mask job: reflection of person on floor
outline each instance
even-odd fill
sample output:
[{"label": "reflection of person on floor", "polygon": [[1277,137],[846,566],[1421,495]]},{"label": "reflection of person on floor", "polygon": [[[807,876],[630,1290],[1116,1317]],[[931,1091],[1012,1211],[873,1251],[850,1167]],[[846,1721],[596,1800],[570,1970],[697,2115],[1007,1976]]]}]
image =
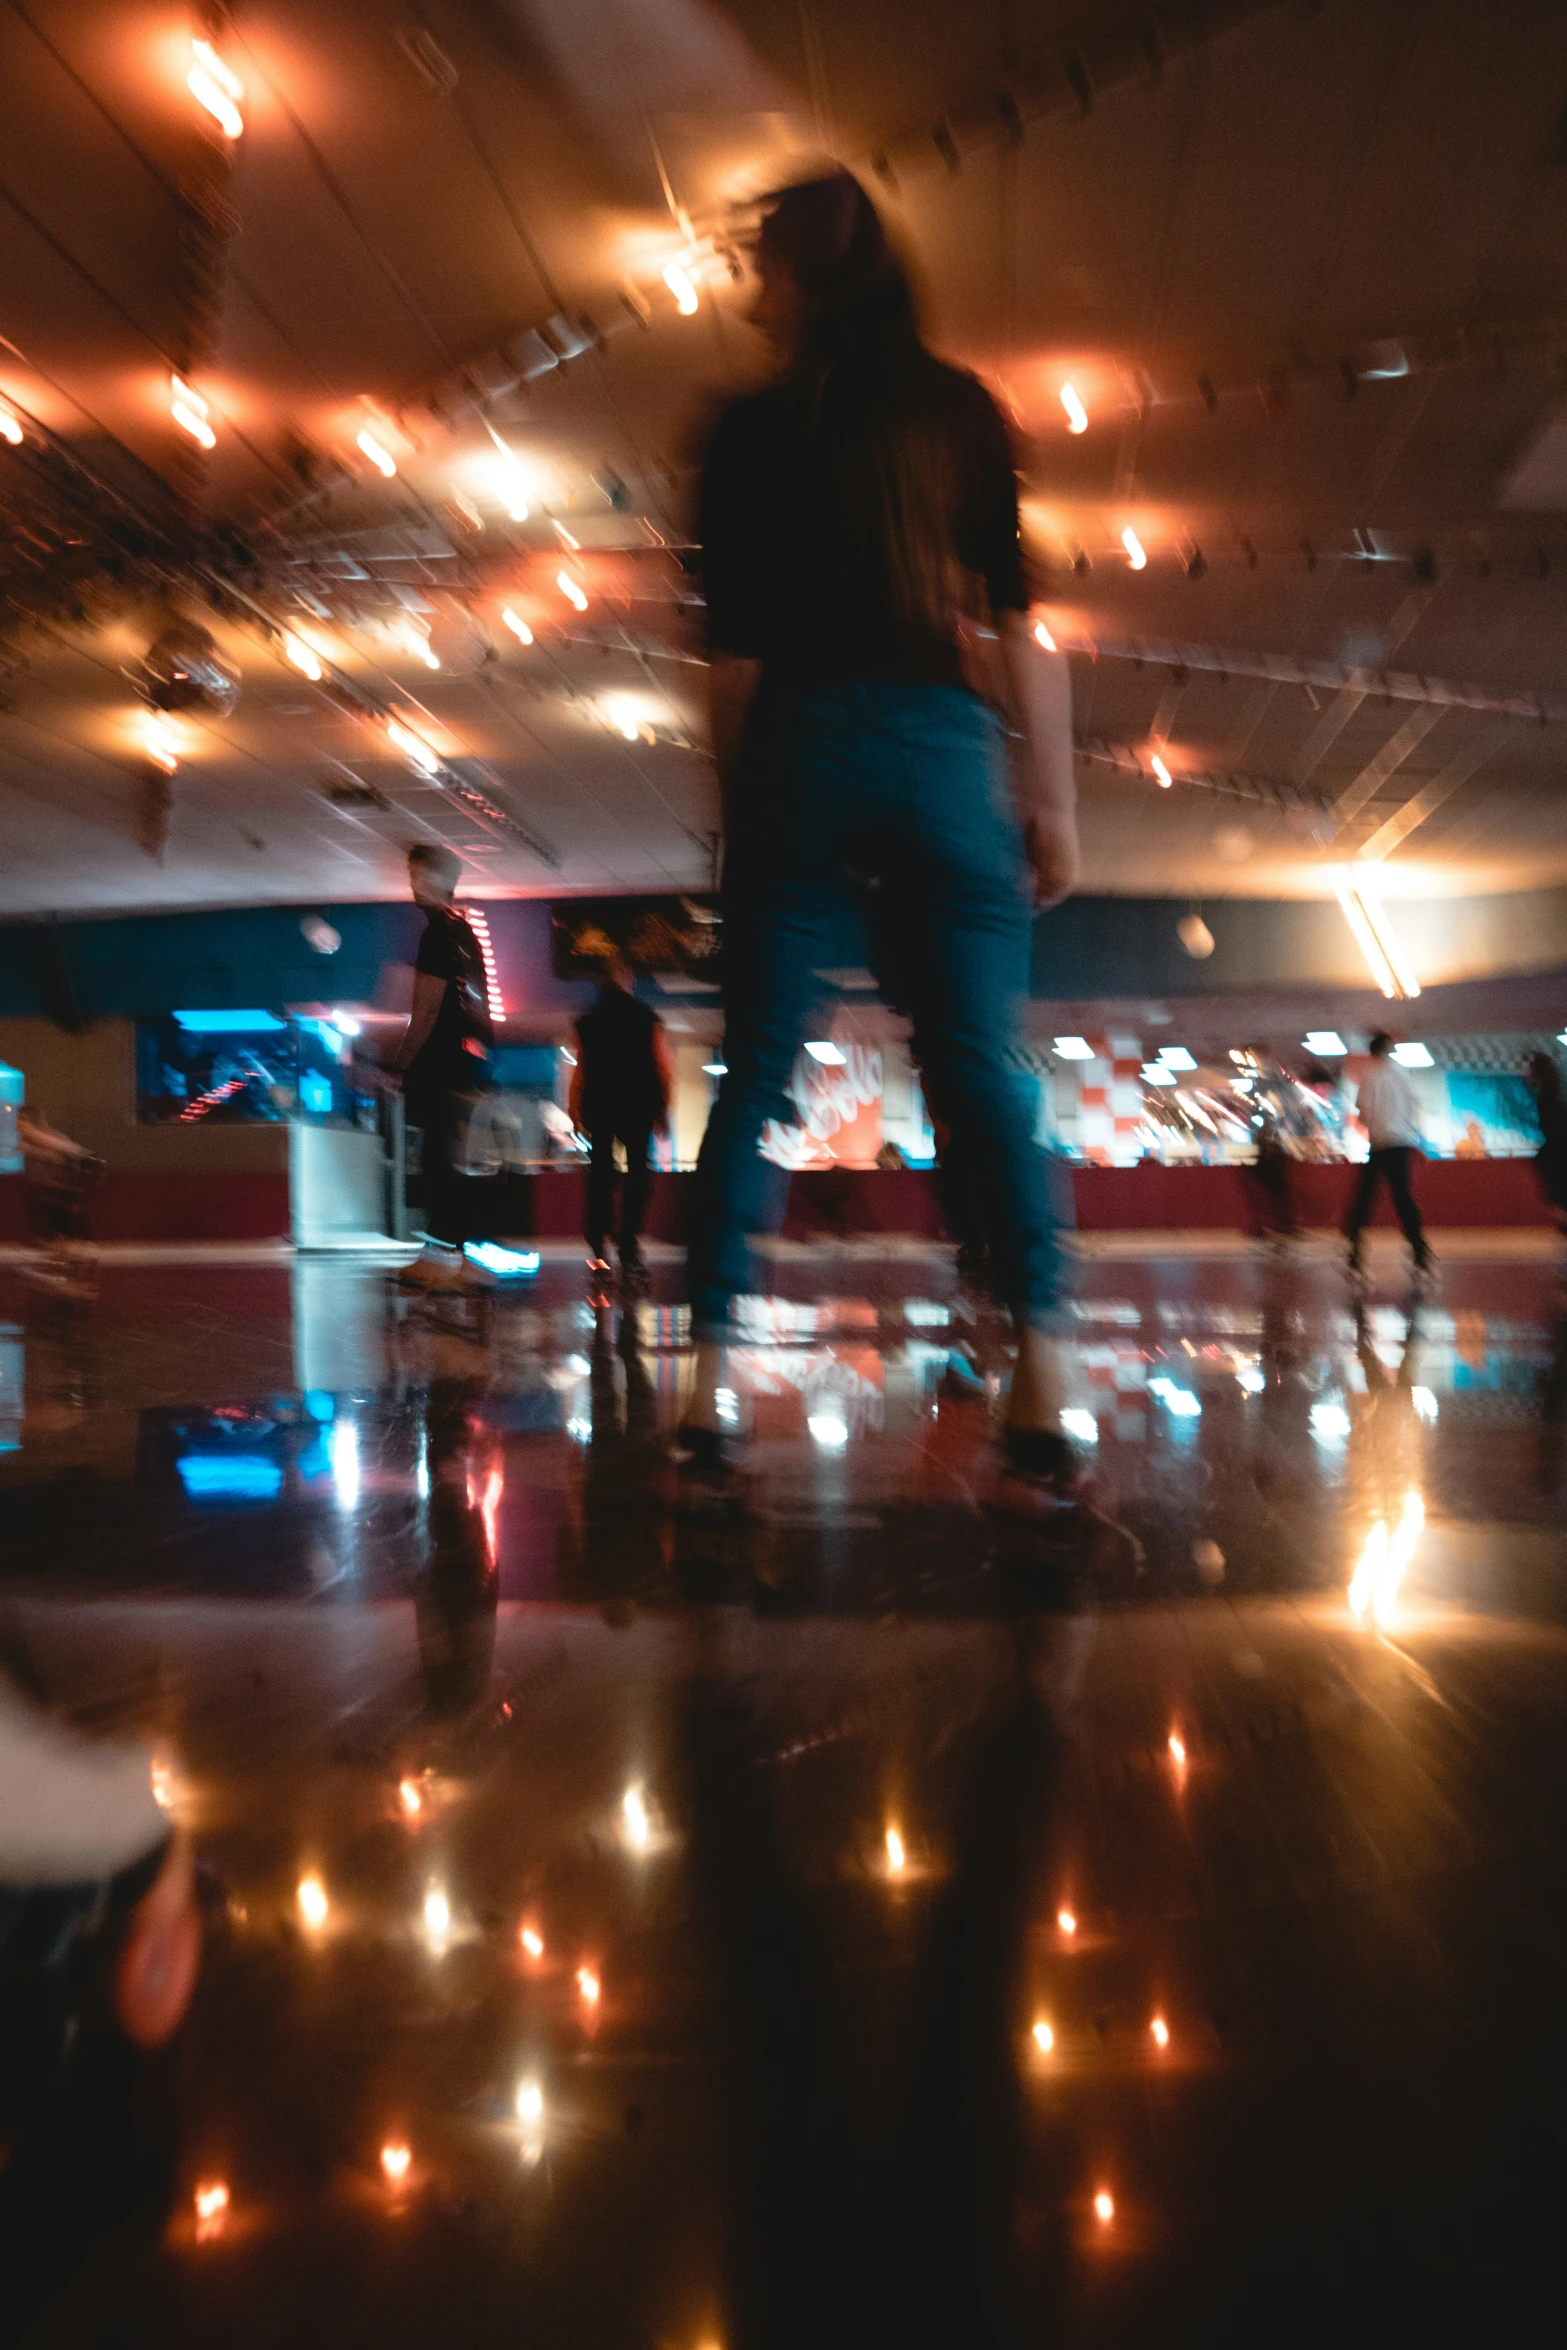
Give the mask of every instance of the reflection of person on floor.
[{"label": "reflection of person on floor", "polygon": [[[632,971],[623,961],[606,965],[597,1002],[576,1024],[577,1062],[571,1082],[569,1109],[574,1124],[590,1143],[585,1215],[588,1252],[596,1270],[608,1271],[606,1252],[610,1232],[615,1231],[623,1275],[637,1277],[644,1271],[640,1240],[651,1190],[650,1153],[653,1135],[666,1127],[673,1088],[673,1070],[665,1031],[656,1014],[635,996]],[[615,1213],[616,1141],[624,1149],[626,1166],[618,1219]]]},{"label": "reflection of person on floor", "polygon": [[1416,1271],[1426,1271],[1432,1262],[1420,1214],[1410,1187],[1410,1162],[1421,1146],[1415,1095],[1406,1075],[1391,1059],[1393,1038],[1381,1031],[1369,1040],[1371,1066],[1359,1083],[1356,1107],[1368,1133],[1369,1155],[1356,1184],[1344,1230],[1352,1273],[1362,1270],[1364,1232],[1371,1219],[1378,1184],[1386,1184],[1396,1215],[1413,1253]]},{"label": "reflection of person on floor", "polygon": [[407,852],[411,894],[426,913],[426,928],[416,957],[413,1011],[394,1067],[401,1073],[409,1120],[421,1130],[426,1247],[421,1259],[401,1276],[406,1284],[427,1287],[464,1277],[462,1214],[458,1163],[470,1100],[487,1083],[493,1038],[485,970],[477,937],[452,902],[461,868],[456,853],[438,844],[416,844]]},{"label": "reflection of person on floor", "polygon": [[431,1716],[450,1719],[474,1706],[488,1689],[495,1647],[498,1575],[478,1486],[481,1473],[469,1412],[477,1393],[472,1381],[442,1380],[431,1383],[427,1404],[428,1512],[429,1553],[415,1587],[415,1614],[420,1659]]},{"label": "reflection of person on floor", "polygon": [[[1009,1063],[1027,990],[1034,910],[1070,892],[1078,872],[1067,662],[1038,645],[1029,622],[1012,454],[1000,412],[976,380],[939,362],[922,342],[910,284],[866,195],[846,172],[783,192],[767,209],[755,251],[760,290],[750,315],[779,358],[775,381],[727,410],[708,449],[702,495],[711,726],[725,808],[726,1068],[698,1164],[690,1270],[698,1374],[682,1442],[693,1465],[724,1454],[719,1403],[732,1300],[750,1286],[749,1238],[774,1227],[784,1202],[758,1141],[782,1100],[833,943],[872,882],[916,952],[905,969],[918,1056],[945,1113],[972,1141],[999,1293],[1020,1328],[1005,1447],[1013,1469],[1050,1480],[1068,1476],[1059,1252],[1044,1163]],[[1021,746],[1010,779],[1003,719],[970,683],[972,620],[986,616]]]},{"label": "reflection of person on floor", "polygon": [[26,1205],[30,1229],[48,1254],[52,1277],[76,1290],[90,1286],[92,1235],[85,1204],[86,1193],[103,1165],[92,1153],[52,1126],[32,1105],[22,1104],[17,1109],[17,1137],[23,1156]]}]

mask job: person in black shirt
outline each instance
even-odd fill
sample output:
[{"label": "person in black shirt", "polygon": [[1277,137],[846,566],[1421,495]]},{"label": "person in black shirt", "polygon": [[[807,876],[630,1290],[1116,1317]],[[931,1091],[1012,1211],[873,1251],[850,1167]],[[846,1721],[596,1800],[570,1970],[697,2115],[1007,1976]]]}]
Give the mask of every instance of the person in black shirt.
[{"label": "person in black shirt", "polygon": [[[655,1013],[634,995],[632,971],[623,962],[607,965],[597,1004],[576,1023],[577,1059],[568,1104],[574,1125],[590,1140],[585,1235],[594,1272],[608,1271],[606,1251],[609,1232],[616,1228],[622,1272],[628,1283],[640,1280],[646,1272],[639,1243],[651,1188],[649,1154],[653,1133],[666,1125],[673,1079],[665,1032]],[[617,1139],[625,1150],[626,1170],[617,1227],[614,1210],[616,1175],[614,1152]]]},{"label": "person in black shirt", "polygon": [[425,1227],[429,1245],[420,1261],[406,1270],[403,1280],[420,1286],[465,1275],[458,1160],[472,1099],[488,1083],[493,1036],[484,963],[474,931],[452,903],[461,868],[457,854],[441,845],[417,844],[407,852],[411,893],[428,917],[416,959],[413,1009],[395,1067],[401,1072],[409,1122],[421,1129]]},{"label": "person in black shirt", "polygon": [[[1068,667],[1031,629],[1008,428],[984,387],[925,348],[909,281],[863,188],[842,171],[768,199],[754,255],[760,290],[750,314],[778,360],[774,381],[727,408],[706,452],[699,516],[707,613],[710,725],[725,813],[725,1074],[702,1149],[693,1204],[690,1281],[698,1373],[677,1456],[697,1468],[726,1461],[724,1351],[733,1299],[750,1287],[749,1237],[776,1227],[784,1192],[757,1148],[769,1117],[790,1118],[786,1088],[848,900],[873,887],[886,968],[905,973],[918,1057],[973,1166],[999,1294],[1020,1332],[1002,1452],[1016,1478],[1061,1488],[1075,1475],[1060,1415],[1067,1398],[1061,1270],[1046,1167],[1011,1066],[1029,981],[1033,911],[1069,894],[1078,872]],[[1019,741],[1010,761],[1002,702]]]}]

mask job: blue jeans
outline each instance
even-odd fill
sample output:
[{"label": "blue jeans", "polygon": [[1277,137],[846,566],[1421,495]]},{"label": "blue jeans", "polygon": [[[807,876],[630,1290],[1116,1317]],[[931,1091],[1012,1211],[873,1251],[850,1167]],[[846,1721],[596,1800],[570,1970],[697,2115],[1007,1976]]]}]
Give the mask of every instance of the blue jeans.
[{"label": "blue jeans", "polygon": [[1031,1104],[1009,1065],[1028,984],[1032,922],[1029,876],[1011,800],[1003,731],[994,711],[965,689],[928,685],[869,684],[802,691],[763,688],[751,711],[734,791],[725,872],[725,1070],[698,1161],[689,1259],[693,1322],[698,1337],[723,1338],[734,1296],[750,1291],[749,1239],[781,1225],[789,1176],[758,1154],[766,1120],[796,1121],[787,1088],[821,985],[817,973],[841,960],[844,931],[857,901],[871,910],[872,956],[886,991],[908,1006],[929,1096],[969,1144],[999,1295],[1021,1324],[1055,1328],[1060,1310],[1061,1267],[1043,1154],[1034,1141]]}]

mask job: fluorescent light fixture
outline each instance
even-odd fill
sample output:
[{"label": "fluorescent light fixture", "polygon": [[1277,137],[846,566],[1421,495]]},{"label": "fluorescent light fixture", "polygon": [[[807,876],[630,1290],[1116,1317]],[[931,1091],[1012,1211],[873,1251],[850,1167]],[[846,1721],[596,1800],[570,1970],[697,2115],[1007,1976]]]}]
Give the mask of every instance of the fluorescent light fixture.
[{"label": "fluorescent light fixture", "polygon": [[1155,1061],[1143,1064],[1141,1074],[1144,1081],[1157,1087],[1174,1087],[1178,1082],[1177,1073],[1162,1062]]},{"label": "fluorescent light fixture", "polygon": [[677,262],[671,261],[663,270],[663,281],[675,300],[680,314],[690,316],[698,309],[699,298],[696,287],[688,272]]},{"label": "fluorescent light fixture", "polygon": [[1122,529],[1121,539],[1131,569],[1139,571],[1147,566],[1147,555],[1133,527],[1128,525]]},{"label": "fluorescent light fixture", "polygon": [[180,1027],[193,1034],[239,1034],[283,1031],[286,1022],[265,1009],[196,1009],[175,1011],[172,1016]]},{"label": "fluorescent light fixture", "polygon": [[1089,419],[1086,409],[1074,386],[1069,382],[1061,385],[1060,400],[1068,421],[1069,428],[1073,434],[1080,434],[1086,431]]},{"label": "fluorescent light fixture", "polygon": [[830,1041],[807,1041],[804,1050],[821,1065],[832,1067],[846,1066],[846,1056],[838,1045]]},{"label": "fluorescent light fixture", "polygon": [[1320,1058],[1341,1057],[1347,1053],[1348,1048],[1344,1039],[1335,1029],[1308,1031],[1303,1041],[1306,1048]]},{"label": "fluorescent light fixture", "polygon": [[1391,1059],[1406,1068],[1429,1068],[1435,1065],[1433,1055],[1424,1043],[1413,1041],[1395,1044],[1392,1049]]},{"label": "fluorescent light fixture", "polygon": [[1057,1036],[1054,1040],[1054,1049],[1058,1057],[1067,1060],[1092,1060],[1095,1056],[1093,1047],[1082,1036]]},{"label": "fluorescent light fixture", "polygon": [[513,1277],[517,1278],[530,1277],[538,1272],[541,1260],[539,1251],[515,1251],[488,1240],[465,1243],[464,1255],[499,1278]]},{"label": "fluorescent light fixture", "polygon": [[1419,997],[1421,991],[1367,873],[1351,867],[1338,876],[1335,886],[1341,908],[1371,973],[1384,997],[1408,1000]]},{"label": "fluorescent light fixture", "polygon": [[395,718],[386,720],[386,732],[389,740],[415,770],[430,780],[440,774],[440,762],[437,756],[408,728]]},{"label": "fluorescent light fixture", "polygon": [[365,427],[356,435],[356,445],[385,478],[391,479],[397,472],[396,460],[390,451],[369,427]]},{"label": "fluorescent light fixture", "polygon": [[1195,1057],[1183,1045],[1161,1047],[1158,1058],[1167,1068],[1182,1072],[1195,1072],[1199,1065]]}]

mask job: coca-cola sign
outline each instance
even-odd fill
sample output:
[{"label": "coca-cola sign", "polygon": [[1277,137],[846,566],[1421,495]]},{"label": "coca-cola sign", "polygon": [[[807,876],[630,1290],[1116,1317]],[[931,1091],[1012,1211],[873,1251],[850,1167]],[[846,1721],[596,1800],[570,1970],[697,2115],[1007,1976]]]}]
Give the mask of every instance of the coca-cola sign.
[{"label": "coca-cola sign", "polygon": [[873,1166],[882,1145],[883,1060],[880,1048],[845,1041],[839,1045],[842,1061],[826,1065],[803,1049],[796,1058],[788,1092],[798,1114],[796,1122],[767,1121],[761,1148],[764,1156],[791,1170],[832,1165]]}]

